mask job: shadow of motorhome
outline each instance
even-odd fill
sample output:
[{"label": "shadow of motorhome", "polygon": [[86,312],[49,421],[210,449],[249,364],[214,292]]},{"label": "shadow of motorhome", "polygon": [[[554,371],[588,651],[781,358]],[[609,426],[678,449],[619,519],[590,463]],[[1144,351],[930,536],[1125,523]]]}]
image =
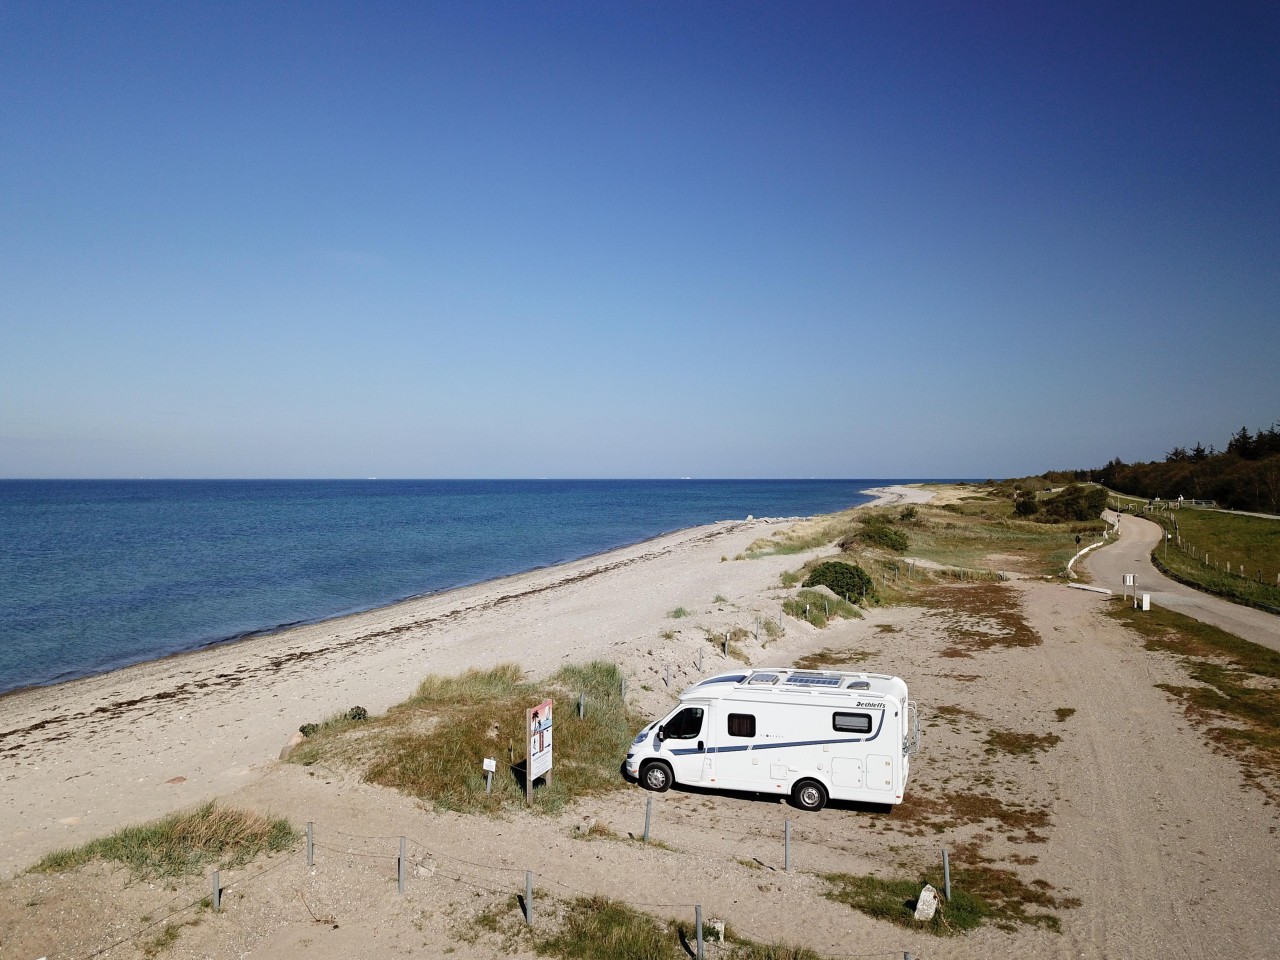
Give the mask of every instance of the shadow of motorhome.
[{"label": "shadow of motorhome", "polygon": [[[750,791],[743,791],[704,787],[689,784],[673,783],[669,792],[711,798],[721,797],[756,803],[774,805],[785,804],[800,812],[809,812],[795,806],[790,795],[781,795]],[[822,810],[839,811],[877,815],[891,815],[895,805],[887,803],[878,803],[829,799]],[[624,770],[623,777],[629,783],[639,786],[638,781],[626,775]],[[824,811],[814,811],[819,814]]]}]

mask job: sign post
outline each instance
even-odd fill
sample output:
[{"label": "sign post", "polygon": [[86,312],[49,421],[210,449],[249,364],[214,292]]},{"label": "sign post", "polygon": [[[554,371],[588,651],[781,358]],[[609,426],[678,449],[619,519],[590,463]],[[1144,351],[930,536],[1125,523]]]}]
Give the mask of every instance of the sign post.
[{"label": "sign post", "polygon": [[485,773],[486,781],[486,793],[491,793],[492,781],[493,775],[496,770],[496,758],[484,758],[483,763],[483,769]]},{"label": "sign post", "polygon": [[531,805],[534,780],[543,777],[549,783],[552,764],[552,741],[553,703],[552,699],[547,699],[527,711],[526,726],[528,747],[526,767],[526,802]]}]

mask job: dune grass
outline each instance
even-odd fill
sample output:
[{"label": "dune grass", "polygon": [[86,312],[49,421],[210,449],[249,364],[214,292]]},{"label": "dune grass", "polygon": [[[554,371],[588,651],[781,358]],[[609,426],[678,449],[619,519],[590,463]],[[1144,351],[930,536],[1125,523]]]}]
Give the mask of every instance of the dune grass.
[{"label": "dune grass", "polygon": [[[338,725],[320,730],[292,753],[288,760],[305,765],[332,765],[357,769],[365,781],[399,790],[442,809],[492,813],[524,803],[524,763],[526,755],[526,710],[549,696],[554,702],[553,767],[549,782],[535,785],[534,808],[553,813],[575,798],[625,787],[618,770],[632,735],[644,720],[627,709],[620,695],[621,676],[614,664],[596,662],[566,667],[546,683],[528,681],[518,666],[508,663],[489,670],[471,670],[456,676],[428,676],[409,700],[357,726]],[[486,793],[482,761],[489,757],[499,762],[490,793]],[[579,694],[585,697],[585,717],[578,718]]]},{"label": "dune grass", "polygon": [[[579,897],[568,901],[553,901],[543,909],[548,918],[531,929],[525,926],[518,903],[510,899],[477,919],[482,929],[501,938],[504,952],[514,953],[530,947],[537,955],[574,960],[684,960],[693,955],[696,942],[696,927],[691,920],[670,920],[653,916],[623,902],[599,895]],[[710,928],[704,925],[704,940],[708,954],[726,960],[824,960],[822,955],[806,948],[779,943],[758,943],[740,935],[728,926],[725,944],[710,944]],[[547,904],[546,898],[538,898],[540,903]]]},{"label": "dune grass", "polygon": [[795,596],[784,601],[782,608],[787,614],[821,628],[826,627],[832,618],[859,619],[863,616],[856,606],[842,599],[833,599],[827,594],[815,590],[800,589]]},{"label": "dune grass", "polygon": [[176,877],[197,874],[211,863],[230,868],[248,862],[261,853],[286,850],[298,840],[298,834],[287,820],[267,817],[251,811],[221,806],[212,801],[193,809],[180,812],[149,823],[125,828],[77,847],[54,851],[31,867],[31,872],[54,873],[70,871],[97,859],[121,863],[139,878]]}]

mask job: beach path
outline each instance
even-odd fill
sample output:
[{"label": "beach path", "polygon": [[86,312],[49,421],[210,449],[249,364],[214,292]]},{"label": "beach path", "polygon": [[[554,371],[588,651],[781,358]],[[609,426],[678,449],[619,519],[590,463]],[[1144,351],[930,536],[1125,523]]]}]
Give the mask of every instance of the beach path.
[{"label": "beach path", "polygon": [[[1186,586],[1163,575],[1151,562],[1150,553],[1161,541],[1162,528],[1154,522],[1127,514],[1119,514],[1120,538],[1107,546],[1091,552],[1081,562],[1082,567],[1102,586],[1121,593],[1124,574],[1136,574],[1137,592],[1150,594],[1152,603],[1178,612],[1274,650],[1280,650],[1280,617],[1260,610],[1240,605]],[[1116,519],[1116,514],[1108,512],[1108,519]]]}]

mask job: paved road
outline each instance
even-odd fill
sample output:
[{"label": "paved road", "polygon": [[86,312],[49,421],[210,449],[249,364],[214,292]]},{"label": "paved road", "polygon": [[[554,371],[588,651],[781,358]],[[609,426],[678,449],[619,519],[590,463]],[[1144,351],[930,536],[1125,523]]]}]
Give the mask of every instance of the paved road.
[{"label": "paved road", "polygon": [[[1217,627],[1250,641],[1280,651],[1280,617],[1260,610],[1239,605],[1193,589],[1169,579],[1159,572],[1150,561],[1151,550],[1160,542],[1163,530],[1154,522],[1122,513],[1119,518],[1121,535],[1119,540],[1091,552],[1078,563],[1093,576],[1097,585],[1108,587],[1118,594],[1123,591],[1123,574],[1136,573],[1138,593],[1150,593],[1153,605],[1163,606]],[[1108,510],[1107,518],[1113,520],[1115,515]]]}]

